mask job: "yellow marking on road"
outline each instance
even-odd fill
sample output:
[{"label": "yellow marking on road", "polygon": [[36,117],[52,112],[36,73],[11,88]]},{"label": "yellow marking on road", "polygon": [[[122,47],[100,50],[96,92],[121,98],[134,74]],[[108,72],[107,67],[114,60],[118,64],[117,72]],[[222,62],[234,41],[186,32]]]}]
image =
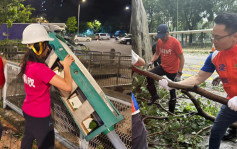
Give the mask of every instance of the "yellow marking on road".
[{"label": "yellow marking on road", "polygon": [[204,62],[199,62],[199,64],[204,65]]},{"label": "yellow marking on road", "polygon": [[196,72],[199,72],[200,70],[191,69],[185,68],[183,68],[183,70],[191,71],[194,72],[192,71]]},{"label": "yellow marking on road", "polygon": [[182,76],[189,77],[193,75],[187,74],[183,74]]},{"label": "yellow marking on road", "polygon": [[[190,77],[195,75],[187,74],[183,74],[182,76],[186,78],[186,77]],[[210,77],[207,79],[212,81],[213,79],[214,78]]]},{"label": "yellow marking on road", "polygon": [[191,67],[196,67],[201,68],[203,66],[197,65],[191,65]]}]

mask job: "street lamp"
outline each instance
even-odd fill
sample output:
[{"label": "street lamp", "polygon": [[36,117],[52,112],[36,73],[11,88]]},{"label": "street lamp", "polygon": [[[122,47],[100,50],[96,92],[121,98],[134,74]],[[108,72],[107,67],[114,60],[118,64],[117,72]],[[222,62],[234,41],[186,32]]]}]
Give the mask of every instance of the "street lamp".
[{"label": "street lamp", "polygon": [[126,5],[125,10],[129,10],[130,9],[128,5],[127,7]]},{"label": "street lamp", "polygon": [[[79,36],[79,23],[80,11],[80,2],[79,0],[78,7],[78,26],[77,33]],[[87,0],[82,0],[82,2],[85,2]]]},{"label": "street lamp", "polygon": [[178,31],[178,0],[177,1],[177,24],[176,31]]}]

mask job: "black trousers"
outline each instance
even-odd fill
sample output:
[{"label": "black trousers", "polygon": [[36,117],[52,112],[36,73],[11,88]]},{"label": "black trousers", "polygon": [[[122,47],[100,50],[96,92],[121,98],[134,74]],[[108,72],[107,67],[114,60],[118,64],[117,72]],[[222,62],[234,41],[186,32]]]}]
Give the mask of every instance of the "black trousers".
[{"label": "black trousers", "polygon": [[24,114],[25,122],[25,129],[23,139],[21,145],[21,149],[32,149],[32,144],[34,139],[36,139],[36,144],[38,147],[38,149],[54,149],[54,142],[55,138],[53,122],[51,116],[46,117],[44,118],[40,118],[32,117],[26,114],[26,113],[22,113]]},{"label": "black trousers", "polygon": [[[163,76],[163,75],[167,76],[170,80],[174,81],[175,77],[176,77],[177,73],[168,73],[163,69],[161,65],[160,65],[156,67],[149,72],[151,72],[158,75]],[[155,87],[154,80],[154,79],[147,77],[147,88],[153,98],[156,95],[158,95]],[[176,102],[176,94],[175,89],[171,90],[170,91],[170,95],[169,108],[170,112],[174,112],[174,110]]]},{"label": "black trousers", "polygon": [[[175,77],[176,77],[177,73],[168,73],[165,71],[164,70],[161,65],[160,65],[156,67],[149,72],[151,72],[158,75],[163,76],[163,75],[167,76],[170,80],[174,81]],[[147,84],[148,82],[147,86],[151,86],[151,87],[155,88],[154,79],[147,77]],[[175,89],[171,90],[170,93],[171,99],[172,99],[176,98]]]},{"label": "black trousers", "polygon": [[132,149],[148,149],[147,138],[147,133],[145,127],[145,126],[140,115],[140,113],[136,113],[138,114],[132,115]]},{"label": "black trousers", "polygon": [[3,128],[2,124],[0,122],[0,140],[1,140]]}]

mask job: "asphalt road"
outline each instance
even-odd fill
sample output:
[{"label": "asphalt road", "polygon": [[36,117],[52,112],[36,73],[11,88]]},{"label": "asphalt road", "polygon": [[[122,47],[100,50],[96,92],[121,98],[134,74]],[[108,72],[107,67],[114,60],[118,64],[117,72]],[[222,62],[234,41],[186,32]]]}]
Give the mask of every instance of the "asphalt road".
[{"label": "asphalt road", "polygon": [[[185,53],[184,51],[185,65],[184,63],[183,74],[183,78],[186,78],[197,74],[204,64],[205,61],[209,54],[190,53]],[[218,75],[215,71],[212,76],[207,80],[207,82],[211,82],[217,75],[218,77]]]}]

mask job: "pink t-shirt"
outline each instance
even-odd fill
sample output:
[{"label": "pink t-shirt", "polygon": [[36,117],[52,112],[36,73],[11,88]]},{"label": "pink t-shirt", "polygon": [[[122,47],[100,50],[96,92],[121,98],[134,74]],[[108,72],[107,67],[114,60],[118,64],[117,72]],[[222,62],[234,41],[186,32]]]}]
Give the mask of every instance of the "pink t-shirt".
[{"label": "pink t-shirt", "polygon": [[26,68],[25,72],[23,76],[24,83],[26,95],[26,99],[24,101],[23,106],[22,108],[25,113],[33,117],[45,117],[49,116],[51,112],[50,110],[51,106],[50,102],[50,90],[49,92],[50,86],[49,81],[54,77],[55,73],[48,67],[44,64],[43,63],[31,62],[27,62]]}]

